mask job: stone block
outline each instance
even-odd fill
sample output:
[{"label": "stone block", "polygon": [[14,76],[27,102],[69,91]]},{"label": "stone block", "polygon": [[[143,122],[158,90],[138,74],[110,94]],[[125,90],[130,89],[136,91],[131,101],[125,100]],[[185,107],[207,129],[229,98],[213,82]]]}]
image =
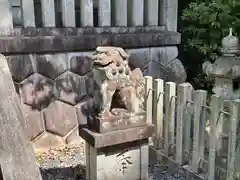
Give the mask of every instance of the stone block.
[{"label": "stone block", "polygon": [[92,54],[92,53],[81,53],[77,56],[73,56],[69,59],[70,63],[69,62],[70,68],[70,70],[75,73],[80,75],[83,76],[90,72],[92,68],[92,62],[93,64],[92,57],[91,58]]},{"label": "stone block", "polygon": [[[53,35],[44,36],[41,34],[31,29],[34,32],[29,32],[30,36],[18,36],[14,38],[10,37],[5,37],[0,39],[0,52],[7,53],[16,53],[20,54],[25,53],[46,53],[50,52],[55,53],[61,51],[65,52],[88,51],[92,51],[97,47],[107,45],[115,46],[125,48],[138,48],[153,47],[172,46],[180,43],[181,38],[180,34],[176,32],[162,31],[148,31],[149,29],[143,29],[144,32],[141,32],[141,29],[133,27],[138,30],[136,31],[127,28],[127,31],[133,31],[130,33],[121,33],[117,32],[109,33],[102,33],[98,34],[94,29],[89,28],[79,29],[87,33],[80,33],[80,35],[54,35],[61,30],[54,28],[51,33],[55,34]],[[106,29],[102,28],[97,30],[102,32]],[[31,36],[35,32],[40,35],[35,36]],[[37,30],[41,32],[46,30],[44,27],[42,31],[38,29]],[[28,33],[28,30],[22,30],[26,33]],[[76,32],[78,29],[72,29]]]},{"label": "stone block", "polygon": [[46,130],[49,132],[62,136],[64,136],[71,130],[78,125],[77,120],[75,107],[72,106],[59,101],[55,101],[47,108],[43,110],[43,113],[45,122]]},{"label": "stone block", "polygon": [[84,97],[87,95],[85,78],[81,76],[71,72],[68,71],[56,78],[56,95],[59,100],[66,102],[70,104],[75,105]]},{"label": "stone block", "polygon": [[49,148],[57,148],[65,145],[63,138],[57,135],[55,135],[51,133],[45,131],[44,133],[43,133],[37,138],[33,141],[33,146],[36,151],[39,150]]},{"label": "stone block", "polygon": [[20,83],[20,92],[22,99],[24,103],[33,107],[34,108],[38,109],[42,109],[46,107],[55,99],[54,94],[54,83],[52,80],[37,73],[34,73],[34,74],[30,76],[26,79]]},{"label": "stone block", "polygon": [[87,123],[88,119],[89,111],[92,107],[93,105],[93,99],[89,97],[87,97],[85,98],[74,107],[76,107],[76,111],[77,115],[78,125],[81,127],[86,127],[88,122]]},{"label": "stone block", "polygon": [[178,50],[177,47],[162,47],[160,48],[150,48],[150,62],[147,69],[144,73],[144,75],[151,76],[155,78],[160,78],[166,81],[172,81],[178,83],[182,83],[186,81],[186,77],[187,77],[185,69],[183,65],[179,59],[177,59],[178,54]]},{"label": "stone block", "polygon": [[90,144],[86,143],[86,179],[97,180],[138,180],[136,179],[147,180],[148,178],[148,141],[146,138],[145,140],[134,142],[98,149],[94,148]]},{"label": "stone block", "polygon": [[170,46],[168,47],[157,47],[151,48],[149,49],[150,54],[149,58],[150,56],[150,61],[154,61],[158,62],[163,66],[165,66],[173,60],[177,58],[178,54],[178,50],[177,46]]},{"label": "stone block", "polygon": [[35,109],[33,109],[29,106],[24,104],[22,105],[23,109],[24,121],[23,125],[25,132],[25,133],[27,136],[28,140],[32,140],[36,138],[38,136],[43,133],[44,129],[44,122],[42,118],[41,112]]},{"label": "stone block", "polygon": [[[1,126],[0,135],[0,179],[9,180],[42,180],[36,161],[33,149],[31,145],[24,134],[24,130],[21,124],[24,120],[23,114],[20,101],[15,90],[11,75],[8,65],[7,61],[4,56],[0,54],[0,83],[1,81],[0,90],[0,97],[1,101],[0,106],[0,128]],[[0,9],[2,8],[1,6],[2,4],[0,2]]]},{"label": "stone block", "polygon": [[137,113],[132,116],[128,114],[125,114],[124,111],[122,112],[118,112],[117,111],[118,115],[111,116],[102,118],[96,117],[91,120],[93,121],[89,121],[88,126],[91,129],[97,132],[102,133],[110,132],[120,130],[136,127],[144,125],[146,122],[146,114],[145,112],[139,113]]},{"label": "stone block", "polygon": [[151,124],[145,124],[145,125],[133,128],[126,129],[122,130],[115,131],[104,133],[98,133],[85,128],[80,129],[79,132],[81,137],[92,146],[96,148],[101,148],[109,146],[131,142],[148,138],[152,136],[155,128],[155,126]]},{"label": "stone block", "polygon": [[95,83],[94,80],[93,73],[91,70],[91,72],[84,76],[86,85],[86,91],[88,96],[93,97]]},{"label": "stone block", "polygon": [[13,23],[12,10],[11,5],[9,0],[1,0],[0,3],[0,17],[4,17],[5,18],[0,21],[1,32],[0,30],[0,36],[12,35],[10,34],[12,34],[13,27]]},{"label": "stone block", "polygon": [[125,51],[129,54],[129,63],[130,67],[135,68],[139,68],[143,70],[145,66],[147,66],[150,61],[150,48],[143,48],[139,49],[129,49]]},{"label": "stone block", "polygon": [[32,55],[15,55],[13,56],[8,56],[7,59],[8,63],[12,76],[13,80],[17,82],[20,82],[24,80],[25,78],[34,73],[34,71],[32,61],[36,58]]},{"label": "stone block", "polygon": [[170,70],[172,71],[171,75],[173,76],[169,76],[169,81],[171,81],[175,80],[175,82],[180,83],[182,83],[186,81],[187,77],[186,71],[182,63],[179,59],[176,59],[174,60],[168,64],[165,68]]},{"label": "stone block", "polygon": [[58,54],[53,54],[37,55],[36,58],[36,72],[43,75],[48,77],[52,79],[54,79],[61,74],[65,72],[68,68],[68,58],[67,54],[63,53],[56,53]]},{"label": "stone block", "polygon": [[76,127],[68,133],[64,138],[65,139],[65,143],[69,145],[81,145],[85,142],[79,135],[79,131],[78,127]]}]

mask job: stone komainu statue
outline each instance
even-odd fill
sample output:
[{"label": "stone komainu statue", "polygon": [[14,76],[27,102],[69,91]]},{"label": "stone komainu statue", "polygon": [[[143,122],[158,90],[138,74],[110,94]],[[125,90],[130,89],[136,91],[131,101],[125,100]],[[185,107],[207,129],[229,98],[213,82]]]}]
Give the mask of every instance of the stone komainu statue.
[{"label": "stone komainu statue", "polygon": [[123,112],[131,116],[138,113],[143,112],[144,94],[144,83],[145,83],[143,75],[140,69],[131,70],[128,64],[128,60],[129,56],[122,48],[116,47],[98,47],[93,55],[93,72],[95,84],[94,91],[94,103],[100,117],[105,117]]}]

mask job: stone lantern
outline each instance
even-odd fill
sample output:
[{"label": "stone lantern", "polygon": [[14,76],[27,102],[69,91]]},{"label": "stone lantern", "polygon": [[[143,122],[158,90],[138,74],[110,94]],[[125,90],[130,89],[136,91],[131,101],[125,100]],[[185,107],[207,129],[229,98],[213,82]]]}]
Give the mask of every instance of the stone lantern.
[{"label": "stone lantern", "polygon": [[[215,78],[215,82],[213,90],[213,92],[217,95],[221,97],[225,100],[229,100],[233,99],[240,98],[240,90],[238,86],[239,86],[240,80],[239,82],[240,74],[240,59],[237,55],[239,52],[239,39],[232,34],[232,28],[230,28],[230,30],[229,35],[223,38],[222,41],[222,46],[221,53],[222,51],[222,56],[217,59],[214,63],[206,62],[203,65],[203,70],[205,74],[209,76],[213,76]],[[236,84],[236,88],[234,90],[233,85]]]}]

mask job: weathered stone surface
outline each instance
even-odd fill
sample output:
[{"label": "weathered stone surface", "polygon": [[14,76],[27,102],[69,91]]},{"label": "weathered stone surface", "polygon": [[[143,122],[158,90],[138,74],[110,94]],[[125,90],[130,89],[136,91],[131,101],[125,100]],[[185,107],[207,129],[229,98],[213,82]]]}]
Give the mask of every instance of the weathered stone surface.
[{"label": "weathered stone surface", "polygon": [[24,118],[19,99],[15,91],[14,86],[8,66],[7,61],[4,56],[0,55],[0,83],[1,81],[0,90],[0,128],[1,126],[0,135],[0,155],[1,175],[4,180],[42,180],[39,170],[37,166],[35,157],[34,152],[31,145],[27,140],[22,127],[20,121],[23,121]]},{"label": "weathered stone surface", "polygon": [[15,56],[11,56],[7,57],[8,63],[12,76],[13,80],[17,82],[21,82],[25,78],[34,73],[34,71],[32,61],[36,58],[32,55],[13,55]]},{"label": "weathered stone surface", "polygon": [[145,180],[149,179],[148,176],[148,149],[149,149],[148,145],[148,141],[146,138],[145,140],[134,142],[122,144],[117,146],[113,146],[99,149],[97,149],[86,143],[86,168],[87,170],[86,175],[86,179],[97,180],[139,180]]},{"label": "weathered stone surface", "polygon": [[71,145],[76,145],[84,143],[84,141],[79,135],[79,130],[77,126],[76,128],[75,128],[72,130],[64,137],[66,144]]},{"label": "weathered stone surface", "polygon": [[52,80],[37,73],[35,73],[20,83],[20,93],[24,103],[33,107],[33,108],[40,109],[47,107],[50,103],[51,101],[55,99],[53,90],[54,86],[54,82]]},{"label": "weathered stone surface", "polygon": [[186,78],[186,72],[180,60],[176,59],[170,63],[166,66],[163,66],[159,63],[155,61],[151,61],[149,65],[148,64],[148,69],[149,70],[145,71],[145,75],[151,76],[154,78],[160,78],[166,81],[170,81],[178,83],[182,83],[185,82]]},{"label": "weathered stone surface", "polygon": [[178,48],[176,47],[162,47],[158,48],[150,48],[150,62],[146,71],[144,71],[144,75],[152,76],[152,77],[156,78],[160,78],[166,81],[171,81],[179,83],[181,83],[185,82],[187,76],[186,73],[185,69],[183,65],[179,59],[177,59],[178,53]]},{"label": "weathered stone surface", "polygon": [[143,72],[144,68],[145,67],[146,67],[150,61],[150,48],[143,48],[139,49],[130,49],[125,51],[129,54],[129,65],[134,68],[140,68]]},{"label": "weathered stone surface", "polygon": [[133,128],[126,129],[122,130],[114,131],[106,133],[100,133],[94,132],[85,128],[80,129],[79,132],[80,136],[88,143],[92,146],[96,148],[100,148],[115,145],[130,142],[139,140],[146,139],[152,136],[153,132],[154,132],[155,126],[151,124],[146,124],[146,125]]},{"label": "weathered stone surface", "polygon": [[23,104],[22,103],[24,118],[24,127],[25,133],[27,136],[28,140],[32,140],[34,139],[42,133],[43,133],[44,129],[44,122],[42,118],[41,112],[37,111],[39,110],[34,109],[27,105]]},{"label": "weathered stone surface", "polygon": [[89,115],[89,111],[93,106],[93,99],[89,97],[87,97],[85,98],[74,107],[76,107],[76,111],[77,115],[78,125],[81,127],[79,128],[83,127],[86,127],[87,125],[87,121],[88,117],[87,116]]},{"label": "weathered stone surface", "polygon": [[51,105],[50,104],[48,108],[44,109],[43,113],[45,122],[46,130],[55,134],[62,136],[64,136],[71,130],[78,125],[77,120],[76,114],[75,107],[69,105],[59,101],[55,101]]},{"label": "weathered stone surface", "polygon": [[[160,33],[164,31],[166,27],[162,26],[147,26],[129,27],[121,25],[117,27],[90,27],[84,28],[74,27],[56,28],[52,27],[36,28],[30,28],[32,27],[26,28],[19,28],[15,27],[13,30],[13,35],[32,36],[65,36],[63,35],[70,36],[80,36],[84,34],[88,34],[109,33],[118,33],[116,34],[125,33]],[[76,1],[77,5],[78,1]]]},{"label": "weathered stone surface", "polygon": [[[128,64],[128,60],[129,56],[123,49],[119,47],[107,46],[101,46],[96,49],[93,58],[93,64],[94,90],[94,109],[91,116],[95,119],[95,117],[99,117],[103,121],[102,119],[114,120],[112,121],[116,122],[112,124],[110,123],[91,123],[95,129],[99,132],[100,131],[96,129],[105,129],[104,132],[108,129],[116,130],[121,127],[122,128],[131,123],[135,124],[135,120],[134,116],[143,111],[141,107],[144,102],[144,85],[145,81],[142,73],[140,69],[131,70]],[[102,128],[102,126],[106,126],[108,128]],[[122,122],[117,124],[118,120]],[[125,119],[128,117],[129,121]],[[121,119],[124,117],[124,120]],[[124,125],[122,124],[127,123]]]},{"label": "weathered stone surface", "polygon": [[[0,34],[0,36],[10,35],[12,34],[13,26],[13,19],[11,7],[10,2],[9,0],[1,0],[0,3],[0,17],[4,17],[5,18],[1,19],[0,24],[1,29]],[[2,52],[1,50],[0,52]]]},{"label": "weathered stone surface", "polygon": [[172,72],[169,76],[167,80],[168,81],[173,81],[178,83],[182,83],[186,81],[187,77],[186,71],[182,63],[179,59],[175,59],[166,66],[165,65],[165,70],[171,72]]},{"label": "weathered stone surface", "polygon": [[165,66],[175,59],[177,58],[178,54],[178,48],[175,46],[169,46],[165,47],[154,47],[149,49],[150,51],[149,50],[150,56],[150,60],[153,61],[159,62],[162,66]]},{"label": "weathered stone surface", "polygon": [[80,75],[83,76],[90,72],[92,68],[92,53],[78,53],[80,54],[76,56],[68,55],[72,58],[69,59],[70,63],[70,69],[71,71]]},{"label": "weathered stone surface", "polygon": [[93,73],[91,70],[91,72],[84,76],[86,87],[86,91],[88,96],[93,97],[94,89],[94,84],[95,86],[94,82],[95,84],[94,80]]},{"label": "weathered stone surface", "polygon": [[35,150],[39,150],[47,148],[54,148],[64,146],[65,143],[64,142],[63,138],[61,137],[48,132],[44,132],[44,133],[33,141],[33,146]]},{"label": "weathered stone surface", "polygon": [[16,26],[21,26],[22,24],[22,20],[21,7],[19,6],[14,6],[16,7],[12,7],[13,22],[13,25]]},{"label": "weathered stone surface", "polygon": [[37,73],[41,74],[48,77],[52,79],[54,79],[58,76],[64,72],[68,69],[68,57],[66,53],[59,53],[51,55],[53,54],[37,55],[36,58],[36,69]]},{"label": "weathered stone surface", "polygon": [[165,31],[161,31],[157,33],[138,33],[134,34],[130,33],[121,33],[123,34],[115,33],[89,34],[84,34],[80,36],[43,36],[29,37],[17,36],[13,38],[11,37],[0,37],[0,52],[7,53],[41,53],[69,51],[85,51],[92,50],[99,46],[104,46],[109,45],[118,47],[129,48],[136,48],[156,46],[171,45],[175,45],[180,43],[181,37],[179,33]]},{"label": "weathered stone surface", "polygon": [[86,89],[85,78],[81,76],[71,72],[68,71],[56,78],[56,95],[58,99],[71,104],[74,105],[76,104],[87,94]]}]

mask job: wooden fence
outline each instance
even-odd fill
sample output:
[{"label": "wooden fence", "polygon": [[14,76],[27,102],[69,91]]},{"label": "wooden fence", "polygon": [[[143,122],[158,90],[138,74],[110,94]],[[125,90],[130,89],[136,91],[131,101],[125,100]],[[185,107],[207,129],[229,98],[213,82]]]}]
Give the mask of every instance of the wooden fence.
[{"label": "wooden fence", "polygon": [[129,26],[133,27],[138,26],[164,26],[169,31],[177,31],[178,0],[124,0],[0,0],[0,16],[2,17],[2,21],[0,21],[0,27],[1,31],[11,31],[11,28],[20,26],[25,28],[32,27],[44,28],[45,27],[99,27],[125,27]]},{"label": "wooden fence", "polygon": [[153,147],[159,155],[172,162],[189,172],[198,179],[206,179],[211,180],[222,179],[231,180],[235,179],[236,171],[235,164],[236,149],[238,145],[237,140],[238,114],[238,110],[240,106],[240,100],[228,101],[222,101],[220,97],[213,95],[209,98],[207,98],[207,92],[203,90],[194,90],[189,82],[177,85],[172,82],[165,82],[160,79],[153,79],[149,76],[145,77],[146,83],[146,109],[148,122],[153,122],[156,126],[156,130],[153,138]]}]

